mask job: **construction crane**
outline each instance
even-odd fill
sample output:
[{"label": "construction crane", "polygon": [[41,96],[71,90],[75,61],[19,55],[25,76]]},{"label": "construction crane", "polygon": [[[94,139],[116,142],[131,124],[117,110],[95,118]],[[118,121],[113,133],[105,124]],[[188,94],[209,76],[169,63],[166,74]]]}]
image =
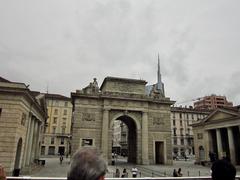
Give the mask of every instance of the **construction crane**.
[{"label": "construction crane", "polygon": [[175,103],[174,105],[176,105],[188,103],[201,100],[204,98],[202,97],[197,98],[193,99],[180,102]]}]

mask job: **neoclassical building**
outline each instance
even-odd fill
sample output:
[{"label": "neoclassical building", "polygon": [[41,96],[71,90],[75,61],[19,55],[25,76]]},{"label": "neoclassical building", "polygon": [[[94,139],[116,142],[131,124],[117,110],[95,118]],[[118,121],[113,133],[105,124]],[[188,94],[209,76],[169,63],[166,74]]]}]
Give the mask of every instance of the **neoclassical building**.
[{"label": "neoclassical building", "polygon": [[209,152],[216,154],[216,158],[225,158],[230,159],[232,163],[236,165],[240,165],[240,106],[230,108],[219,108],[214,111],[208,116],[204,120],[200,120],[193,124],[194,141],[194,145],[196,153],[196,161],[199,162],[205,161],[209,161]]},{"label": "neoclassical building", "polygon": [[28,86],[22,83],[11,82],[5,79],[0,77],[0,159],[1,163],[4,167],[8,175],[12,175],[12,172],[17,170],[24,171],[31,171],[31,166],[39,157],[40,151],[41,142],[40,144],[41,135],[44,129],[44,125],[47,118],[44,96],[38,92],[34,92],[29,90]]},{"label": "neoclassical building", "polygon": [[131,79],[112,77],[106,77],[99,89],[98,87],[96,79],[85,88],[81,90],[71,93],[73,108],[72,142],[72,148],[73,152],[80,148],[87,146],[95,147],[101,150],[106,160],[110,163],[111,161],[113,129],[112,129],[114,121],[120,121],[126,124],[128,128],[128,162],[139,164],[172,164],[172,147],[171,136],[170,107],[174,102],[164,96],[164,92],[162,88],[161,80],[148,91],[146,89],[146,81],[142,80]]}]

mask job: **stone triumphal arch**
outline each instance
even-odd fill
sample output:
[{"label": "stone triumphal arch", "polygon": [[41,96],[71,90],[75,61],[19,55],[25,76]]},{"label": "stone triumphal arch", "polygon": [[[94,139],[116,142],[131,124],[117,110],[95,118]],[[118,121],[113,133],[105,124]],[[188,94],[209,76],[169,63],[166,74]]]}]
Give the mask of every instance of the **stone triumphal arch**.
[{"label": "stone triumphal arch", "polygon": [[112,154],[112,138],[113,132],[112,128],[114,121],[119,120],[126,124],[128,128],[128,162],[139,164],[172,164],[172,158],[171,132],[170,113],[170,106],[174,102],[164,96],[164,92],[158,89],[156,85],[151,86],[146,86],[147,82],[143,80],[110,77],[106,77],[99,89],[96,79],[85,88],[77,91],[71,94],[73,106],[72,145],[73,154],[78,149],[87,146],[95,147],[101,150],[105,159],[109,162],[111,162]]}]

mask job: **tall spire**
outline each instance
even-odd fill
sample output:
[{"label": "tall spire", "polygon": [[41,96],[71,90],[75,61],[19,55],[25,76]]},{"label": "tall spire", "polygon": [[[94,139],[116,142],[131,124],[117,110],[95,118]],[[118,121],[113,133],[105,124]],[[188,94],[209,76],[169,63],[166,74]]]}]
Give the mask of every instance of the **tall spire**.
[{"label": "tall spire", "polygon": [[160,67],[160,63],[159,52],[158,55],[158,66],[157,79],[157,88],[158,90],[162,90],[162,83],[161,76]]}]

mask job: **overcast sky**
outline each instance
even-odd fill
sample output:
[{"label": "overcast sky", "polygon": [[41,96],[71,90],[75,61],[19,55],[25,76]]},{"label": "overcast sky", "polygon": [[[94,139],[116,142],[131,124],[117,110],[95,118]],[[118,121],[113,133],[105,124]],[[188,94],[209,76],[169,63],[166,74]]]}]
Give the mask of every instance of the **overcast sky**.
[{"label": "overcast sky", "polygon": [[30,85],[30,89],[45,92],[48,86],[49,93],[58,93],[70,96],[70,92],[84,88],[95,76],[100,86],[105,76],[112,76],[128,78],[145,79],[150,85],[157,82],[157,55],[159,52],[161,63],[161,71],[166,95],[179,103],[211,94],[224,95],[236,105],[240,103],[240,13],[240,1],[204,0],[183,0],[179,1],[147,0],[97,0],[93,1],[71,0],[19,0],[15,1],[9,0],[0,0],[0,76],[12,81],[23,82]]}]

